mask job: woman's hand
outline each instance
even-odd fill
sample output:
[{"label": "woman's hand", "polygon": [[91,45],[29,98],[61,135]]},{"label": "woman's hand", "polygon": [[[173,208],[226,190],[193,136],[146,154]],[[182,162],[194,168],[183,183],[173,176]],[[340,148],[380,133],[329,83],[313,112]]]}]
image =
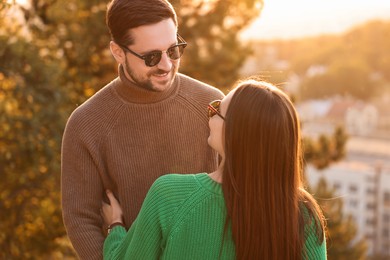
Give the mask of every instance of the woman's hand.
[{"label": "woman's hand", "polygon": [[108,198],[110,202],[110,204],[108,204],[103,201],[102,204],[101,214],[103,218],[106,225],[108,226],[116,222],[124,223],[123,222],[123,215],[121,207],[118,201],[110,190],[107,190],[106,193]]}]

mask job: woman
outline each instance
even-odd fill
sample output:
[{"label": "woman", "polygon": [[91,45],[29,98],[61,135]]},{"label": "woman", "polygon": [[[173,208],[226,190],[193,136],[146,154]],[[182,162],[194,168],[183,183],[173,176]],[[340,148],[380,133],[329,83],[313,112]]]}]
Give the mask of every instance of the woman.
[{"label": "woman", "polygon": [[118,222],[107,237],[104,247],[104,254],[107,258],[180,259],[326,259],[326,245],[324,229],[324,217],[318,205],[312,196],[304,190],[301,178],[300,128],[297,114],[287,95],[269,83],[253,80],[247,80],[242,82],[221,101],[211,102],[208,108],[210,132],[208,144],[222,156],[219,167],[215,172],[190,175],[169,174],[158,178],[149,191],[138,217],[127,233],[122,226],[122,213],[119,205],[112,193],[108,192],[111,205],[103,204],[103,214],[106,224]]}]

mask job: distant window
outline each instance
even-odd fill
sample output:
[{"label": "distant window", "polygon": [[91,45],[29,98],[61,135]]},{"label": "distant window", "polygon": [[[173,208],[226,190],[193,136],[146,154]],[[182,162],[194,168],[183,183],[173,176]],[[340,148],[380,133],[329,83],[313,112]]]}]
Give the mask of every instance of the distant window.
[{"label": "distant window", "polygon": [[390,202],[390,192],[384,192],[384,200],[385,204],[386,202]]},{"label": "distant window", "polygon": [[371,227],[375,225],[375,220],[373,219],[366,219],[366,224],[367,226],[371,226]]},{"label": "distant window", "polygon": [[384,213],[383,216],[383,222],[387,224],[390,223],[390,214],[388,213]]},{"label": "distant window", "polygon": [[374,239],[374,235],[371,233],[367,233],[366,235],[365,233],[365,238],[368,240],[373,240]]},{"label": "distant window", "polygon": [[349,203],[352,208],[357,208],[359,203],[358,202],[356,199],[351,199]]},{"label": "distant window", "polygon": [[333,188],[337,191],[338,191],[342,188],[341,187],[340,183],[336,182],[333,184]]},{"label": "distant window", "polygon": [[349,187],[349,191],[353,193],[356,193],[358,191],[358,187],[355,185],[350,185]]},{"label": "distant window", "polygon": [[390,207],[390,192],[386,191],[388,192],[384,192],[383,195],[383,203],[385,207]]},{"label": "distant window", "polygon": [[374,203],[367,203],[366,205],[366,209],[369,210],[375,210],[376,206]]},{"label": "distant window", "polygon": [[368,195],[374,195],[375,193],[375,189],[373,188],[367,188],[366,193]]},{"label": "distant window", "polygon": [[382,233],[382,237],[386,239],[390,237],[390,234],[389,229],[385,228],[386,229],[383,229]]}]

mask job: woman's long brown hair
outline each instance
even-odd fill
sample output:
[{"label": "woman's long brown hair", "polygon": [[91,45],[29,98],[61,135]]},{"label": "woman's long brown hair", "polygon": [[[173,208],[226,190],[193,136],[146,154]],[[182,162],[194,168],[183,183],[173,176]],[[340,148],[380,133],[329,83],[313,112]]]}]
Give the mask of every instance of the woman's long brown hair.
[{"label": "woman's long brown hair", "polygon": [[306,220],[301,213],[301,205],[305,205],[309,213],[316,221],[318,240],[322,242],[324,229],[323,216],[316,202],[302,187],[301,172],[300,129],[297,113],[287,95],[270,84],[254,80],[248,80],[238,86],[232,98],[226,113],[225,130],[225,161],[222,185],[228,215],[227,222],[231,227],[236,250],[236,259],[302,259],[304,244],[304,228]]}]

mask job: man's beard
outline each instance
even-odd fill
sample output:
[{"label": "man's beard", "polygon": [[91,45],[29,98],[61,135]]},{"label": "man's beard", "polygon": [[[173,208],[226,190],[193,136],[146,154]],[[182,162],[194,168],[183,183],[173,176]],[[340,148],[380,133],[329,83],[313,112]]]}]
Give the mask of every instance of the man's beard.
[{"label": "man's beard", "polygon": [[[134,82],[138,87],[151,91],[158,92],[164,91],[169,88],[172,84],[174,77],[178,70],[177,65],[173,64],[172,63],[172,67],[170,71],[166,71],[158,69],[154,71],[148,71],[150,72],[146,74],[146,79],[141,79],[132,71],[130,67],[127,59],[125,59],[125,65],[126,65],[125,69],[127,73],[130,77],[130,80]],[[169,83],[169,87],[164,88],[164,90],[161,90],[157,88],[155,88],[151,80],[150,81],[150,77],[152,74],[156,74],[171,73],[172,71],[172,78],[171,78]]]}]

